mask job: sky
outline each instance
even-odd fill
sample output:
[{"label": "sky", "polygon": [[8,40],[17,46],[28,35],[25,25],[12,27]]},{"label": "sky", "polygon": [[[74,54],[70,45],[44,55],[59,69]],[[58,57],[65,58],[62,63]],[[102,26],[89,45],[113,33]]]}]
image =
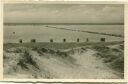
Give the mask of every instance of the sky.
[{"label": "sky", "polygon": [[4,22],[13,23],[11,22],[22,23],[123,23],[124,21],[124,5],[118,4],[28,4],[19,3],[15,4],[5,4],[4,7]]}]

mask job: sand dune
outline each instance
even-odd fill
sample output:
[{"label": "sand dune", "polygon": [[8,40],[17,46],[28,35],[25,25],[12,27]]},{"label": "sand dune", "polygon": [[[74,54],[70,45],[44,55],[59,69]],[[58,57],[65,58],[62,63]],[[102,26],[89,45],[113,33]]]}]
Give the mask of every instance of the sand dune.
[{"label": "sand dune", "polygon": [[115,71],[107,66],[103,61],[102,59],[96,58],[98,57],[94,55],[98,52],[93,49],[89,48],[79,48],[60,50],[54,50],[42,48],[43,49],[35,49],[23,47],[19,47],[17,48],[11,48],[5,51],[4,52],[4,77],[7,78],[51,78],[49,79],[58,78],[65,78],[63,79],[69,78],[73,79],[78,78],[76,79],[83,78],[81,79],[88,78],[92,78],[99,79],[99,78],[103,79],[105,78],[110,79],[120,78],[117,71]]}]

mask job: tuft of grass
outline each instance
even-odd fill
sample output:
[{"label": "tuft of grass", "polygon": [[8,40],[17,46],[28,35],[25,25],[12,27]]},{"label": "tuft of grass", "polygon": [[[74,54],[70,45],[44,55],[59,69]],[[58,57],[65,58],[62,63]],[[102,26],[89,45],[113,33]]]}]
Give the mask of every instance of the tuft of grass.
[{"label": "tuft of grass", "polygon": [[118,57],[120,58],[115,59],[111,64],[114,69],[118,69],[120,72],[124,71],[124,58],[122,57]]},{"label": "tuft of grass", "polygon": [[97,51],[102,52],[104,53],[109,51],[109,47],[108,47],[104,45],[97,45],[95,46],[92,47]]},{"label": "tuft of grass", "polygon": [[118,71],[123,72],[124,72],[124,52],[120,50],[120,48],[123,49],[121,45],[121,47],[114,48],[108,47],[104,45],[100,45],[98,46],[93,46],[93,48],[97,51],[98,51],[96,55],[97,56],[101,58],[102,58],[104,63],[108,63],[110,66],[112,68]]},{"label": "tuft of grass", "polygon": [[27,65],[29,64],[33,66],[38,69],[39,69],[39,67],[36,62],[33,58],[32,55],[30,55],[29,51],[26,50],[23,54],[21,58],[20,60],[19,58],[19,62],[18,65],[19,65],[24,69],[28,69],[28,66]]},{"label": "tuft of grass", "polygon": [[57,57],[57,59],[60,59],[64,61],[62,62],[73,64],[75,64],[76,59],[69,55],[71,54],[67,51],[63,51],[54,49],[46,48],[42,47],[44,48],[36,48],[35,50],[35,48],[33,49],[39,53],[39,56],[45,56],[46,58],[50,58],[50,56]]}]

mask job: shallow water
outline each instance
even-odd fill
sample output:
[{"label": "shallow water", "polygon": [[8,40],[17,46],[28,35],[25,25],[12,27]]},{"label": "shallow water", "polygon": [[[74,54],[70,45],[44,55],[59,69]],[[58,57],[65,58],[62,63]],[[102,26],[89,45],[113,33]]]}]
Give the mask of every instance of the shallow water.
[{"label": "shallow water", "polygon": [[[5,25],[4,28],[4,42],[13,42],[17,43],[19,39],[23,39],[24,42],[29,42],[31,38],[32,39],[36,39],[39,42],[50,42],[48,41],[52,38],[54,41],[55,42],[62,42],[63,38],[66,38],[66,41],[69,42],[76,42],[76,39],[79,38],[80,40],[80,42],[85,42],[87,37],[88,39],[89,37],[89,41],[92,42],[97,42],[101,40],[99,39],[103,37],[107,39],[105,40],[109,42],[112,41],[122,41],[123,39],[124,38],[110,36],[94,34],[84,32],[70,31],[66,30],[54,29],[46,27],[46,25],[18,25],[14,26],[10,25],[9,27],[9,25]],[[124,26],[122,25],[49,25],[52,26],[59,28],[67,28],[81,30],[87,31],[100,32],[111,34],[125,35],[124,34]],[[16,33],[13,33],[14,32]]]}]

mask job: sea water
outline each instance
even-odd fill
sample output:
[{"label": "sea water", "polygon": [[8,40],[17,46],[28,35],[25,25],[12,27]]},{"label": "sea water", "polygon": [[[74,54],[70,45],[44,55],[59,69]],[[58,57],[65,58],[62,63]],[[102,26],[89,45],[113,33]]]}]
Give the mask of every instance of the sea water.
[{"label": "sea water", "polygon": [[21,39],[25,42],[30,42],[31,39],[36,39],[37,42],[49,42],[51,38],[55,42],[63,42],[64,37],[66,40],[66,42],[76,42],[78,37],[80,40],[80,42],[86,42],[87,37],[88,38],[90,42],[96,42],[100,41],[100,38],[106,38],[107,43],[108,42],[113,41],[123,41],[124,39],[125,38],[111,36],[96,34],[95,34],[84,32],[73,31],[60,29],[56,29],[48,27],[46,26],[50,26],[60,28],[66,28],[74,30],[89,31],[103,33],[111,34],[115,34],[124,36],[124,26],[122,25],[4,25],[4,29],[3,27],[4,33],[4,42],[7,43],[16,43]]}]

